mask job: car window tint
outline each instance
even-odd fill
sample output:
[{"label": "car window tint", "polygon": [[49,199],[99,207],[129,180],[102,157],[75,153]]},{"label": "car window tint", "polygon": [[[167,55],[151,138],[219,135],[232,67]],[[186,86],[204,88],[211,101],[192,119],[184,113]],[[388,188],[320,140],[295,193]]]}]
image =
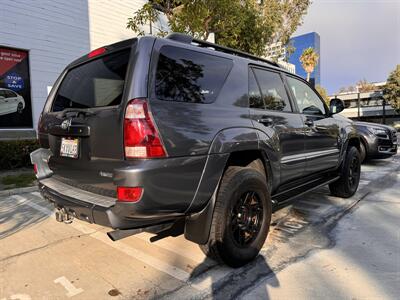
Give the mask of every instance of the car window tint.
[{"label": "car window tint", "polygon": [[0,96],[4,97],[5,99],[6,95],[6,94],[4,90],[0,90]]},{"label": "car window tint", "polygon": [[61,111],[67,108],[82,108],[103,107],[117,105],[121,102],[127,67],[129,61],[130,49],[128,49],[100,57],[78,66],[68,71],[59,88],[53,103],[53,111]]},{"label": "car window tint", "polygon": [[290,103],[281,77],[279,73],[269,71],[260,69],[254,68],[254,72],[260,87],[265,109],[271,110],[284,111],[292,111]]},{"label": "car window tint", "polygon": [[258,84],[256,81],[254,74],[252,69],[250,67],[249,72],[249,92],[248,90],[249,98],[249,106],[252,108],[265,109],[265,107]]},{"label": "car window tint", "polygon": [[158,60],[155,82],[155,93],[157,98],[162,100],[199,103],[210,103],[214,101],[223,85],[226,78],[233,65],[232,60],[207,54],[181,48],[170,46],[165,46],[161,48]]},{"label": "car window tint", "polygon": [[288,83],[298,105],[300,112],[305,114],[316,115],[325,115],[326,113],[325,107],[322,101],[314,91],[305,83],[297,79],[288,76]]},{"label": "car window tint", "polygon": [[11,98],[16,97],[16,94],[14,92],[6,90],[5,93],[7,98]]}]

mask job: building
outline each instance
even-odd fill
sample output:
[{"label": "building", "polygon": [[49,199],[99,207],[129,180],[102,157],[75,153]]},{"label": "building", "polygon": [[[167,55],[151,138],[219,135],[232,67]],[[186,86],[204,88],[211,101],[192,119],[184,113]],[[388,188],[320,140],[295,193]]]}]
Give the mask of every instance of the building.
[{"label": "building", "polygon": [[144,4],[146,0],[117,0],[113,1],[95,0],[50,0],[32,1],[28,0],[14,1],[6,1],[0,0],[0,88],[10,89],[23,97],[25,102],[25,108],[19,113],[9,113],[1,107],[1,97],[0,101],[0,139],[35,137],[38,120],[49,90],[66,65],[75,59],[98,47],[136,36],[131,30],[126,29],[127,19]]},{"label": "building", "polygon": [[319,34],[315,32],[309,33],[294,37],[289,40],[289,45],[294,47],[295,51],[289,56],[289,63],[294,64],[296,70],[296,74],[306,79],[307,75],[302,66],[300,61],[300,57],[303,52],[306,48],[312,47],[319,56],[318,64],[311,75],[310,81],[313,85],[317,85],[321,84],[321,61],[320,42],[320,38]]},{"label": "building", "polygon": [[270,60],[277,61],[280,66],[286,70],[294,74],[296,74],[296,66],[293,64],[286,61],[287,57],[287,51],[286,47],[281,43],[283,42],[277,42],[267,46],[266,50],[266,54],[265,58]]},{"label": "building", "polygon": [[340,114],[351,119],[369,122],[389,124],[389,125],[400,120],[400,115],[396,114],[395,110],[391,107],[390,103],[384,103],[382,88],[385,83],[377,83],[374,85],[378,88],[374,91],[366,92],[345,92],[330,96],[330,99],[338,98],[344,101],[345,107],[344,111]]}]

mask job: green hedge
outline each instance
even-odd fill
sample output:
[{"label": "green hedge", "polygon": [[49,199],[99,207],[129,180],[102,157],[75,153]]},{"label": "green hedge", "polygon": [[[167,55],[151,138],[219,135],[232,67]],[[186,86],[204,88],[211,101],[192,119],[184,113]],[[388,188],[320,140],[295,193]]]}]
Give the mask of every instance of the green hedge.
[{"label": "green hedge", "polygon": [[37,140],[14,140],[12,141],[0,141],[0,170],[7,170],[19,168],[24,167],[32,167],[30,160],[29,154],[36,149],[39,148],[39,144]]}]

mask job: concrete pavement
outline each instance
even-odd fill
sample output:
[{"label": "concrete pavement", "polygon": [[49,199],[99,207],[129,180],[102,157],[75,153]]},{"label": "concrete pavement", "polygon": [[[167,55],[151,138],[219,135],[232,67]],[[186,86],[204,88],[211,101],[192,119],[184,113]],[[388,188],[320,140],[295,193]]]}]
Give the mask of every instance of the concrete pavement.
[{"label": "concrete pavement", "polygon": [[400,155],[390,159],[373,161],[363,166],[359,191],[350,200],[330,196],[326,187],[304,195],[288,206],[274,213],[270,234],[260,256],[252,263],[238,269],[230,269],[205,258],[197,246],[181,237],[174,238],[170,237],[153,243],[149,242],[150,234],[145,233],[114,242],[106,237],[107,228],[79,221],[68,225],[56,222],[51,206],[36,192],[0,197],[0,300],[9,299],[150,299],[154,298],[175,299],[196,299],[211,298],[218,299],[243,298],[247,299],[330,298],[396,299],[400,285],[399,274],[400,246],[399,231]]},{"label": "concrete pavement", "polygon": [[380,188],[376,187],[345,216],[340,221],[337,226],[331,233],[330,239],[335,242],[330,249],[312,252],[304,259],[289,266],[277,274],[271,274],[255,286],[243,293],[243,299],[289,299],[295,297],[299,299],[399,299],[400,290],[400,175],[398,170],[387,175]]}]

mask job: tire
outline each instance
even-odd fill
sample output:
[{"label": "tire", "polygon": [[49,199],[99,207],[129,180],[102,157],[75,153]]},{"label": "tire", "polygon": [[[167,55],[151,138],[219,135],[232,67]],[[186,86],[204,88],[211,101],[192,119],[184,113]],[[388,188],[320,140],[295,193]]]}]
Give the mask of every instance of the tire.
[{"label": "tire", "polygon": [[360,162],[361,164],[366,161],[367,156],[367,152],[366,147],[364,143],[365,142],[360,141]]},{"label": "tire", "polygon": [[224,263],[232,267],[240,267],[252,260],[257,256],[263,245],[268,234],[272,212],[272,206],[265,176],[259,170],[249,167],[234,167],[227,168],[222,180],[217,196],[210,230],[210,234],[208,242],[200,247],[205,254],[216,261]]},{"label": "tire", "polygon": [[20,103],[18,103],[17,109],[17,113],[22,114],[23,110],[23,105],[20,101]]},{"label": "tire", "polygon": [[343,167],[341,173],[341,177],[336,181],[328,185],[332,195],[344,198],[348,198],[354,195],[357,190],[360,178],[361,162],[360,155],[356,147],[353,146],[348,149],[345,159],[343,162]]}]

